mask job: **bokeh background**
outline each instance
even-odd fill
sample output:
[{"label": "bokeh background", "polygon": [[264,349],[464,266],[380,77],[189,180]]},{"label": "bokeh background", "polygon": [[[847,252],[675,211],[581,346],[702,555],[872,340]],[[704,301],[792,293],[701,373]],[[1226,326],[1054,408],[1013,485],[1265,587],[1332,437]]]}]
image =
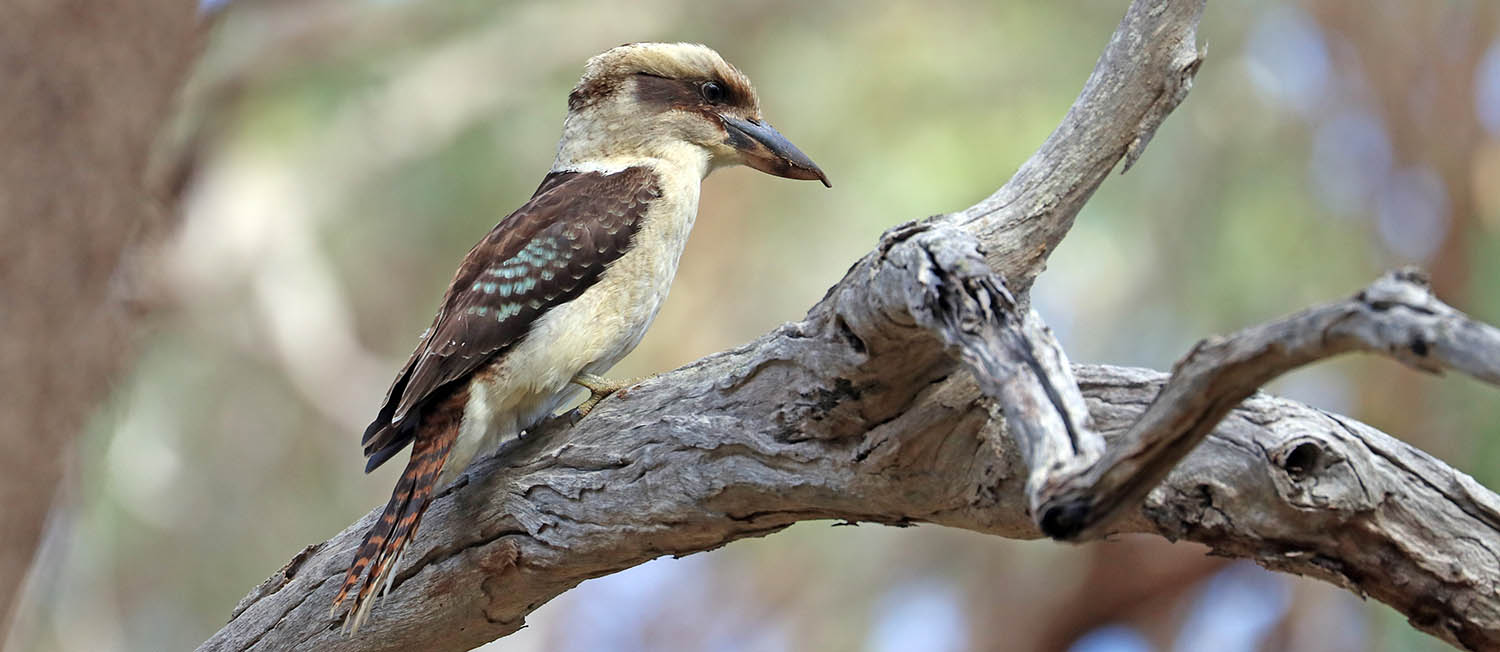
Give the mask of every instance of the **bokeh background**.
[{"label": "bokeh background", "polygon": [[[138,357],[81,437],[22,604],[9,650],[171,650],[192,648],[223,624],[236,601],[305,545],[325,539],[386,499],[401,463],[364,476],[357,437],[431,314],[452,270],[469,246],[532,191],[551,161],[569,90],[587,56],[625,41],[684,40],[710,43],[757,81],[766,115],[831,174],[833,190],[730,169],[706,180],[700,217],[670,298],[648,338],[614,375],[661,372],[798,318],[889,225],[970,205],[1000,185],[1061,119],[1125,8],[1125,0],[975,2],[589,1],[555,3],[247,0],[207,5],[219,22],[169,142],[194,163],[179,233],[152,258],[174,301],[154,313]],[[1076,360],[1167,368],[1196,341],[1352,292],[1394,265],[1422,264],[1445,300],[1492,324],[1500,319],[1500,4],[1492,1],[1307,0],[1296,2],[1211,1],[1200,33],[1209,53],[1192,92],[1129,174],[1106,181],[1038,282],[1034,301]],[[1135,536],[1083,547],[1005,540],[927,526],[899,530],[805,523],[773,536],[588,582],[537,611],[527,629],[491,645],[496,650],[1081,650],[1444,650],[1392,611],[1319,583],[1207,556],[1201,547]],[[1382,360],[1346,359],[1283,378],[1271,390],[1359,418],[1436,454],[1493,488],[1500,487],[1500,394],[1465,379],[1424,377]]]}]

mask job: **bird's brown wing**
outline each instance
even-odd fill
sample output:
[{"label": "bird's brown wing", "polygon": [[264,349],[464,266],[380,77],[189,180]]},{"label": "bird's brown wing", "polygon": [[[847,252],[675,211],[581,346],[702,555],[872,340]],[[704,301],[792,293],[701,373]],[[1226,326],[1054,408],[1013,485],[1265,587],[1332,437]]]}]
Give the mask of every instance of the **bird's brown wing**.
[{"label": "bird's brown wing", "polygon": [[372,470],[410,443],[424,408],[452,384],[463,379],[524,336],[536,320],[552,308],[575,298],[597,281],[604,268],[625,253],[651,202],[661,196],[653,172],[634,166],[616,173],[560,172],[549,174],[530,201],[506,218],[469,252],[452,280],[433,323],[393,383],[378,415],[366,430],[362,441],[368,461],[366,471]]}]

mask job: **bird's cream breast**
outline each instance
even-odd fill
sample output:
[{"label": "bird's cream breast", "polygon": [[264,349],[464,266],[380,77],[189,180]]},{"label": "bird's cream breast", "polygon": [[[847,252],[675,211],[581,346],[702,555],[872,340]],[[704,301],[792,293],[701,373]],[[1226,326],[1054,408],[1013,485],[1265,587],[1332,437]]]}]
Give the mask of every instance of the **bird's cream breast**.
[{"label": "bird's cream breast", "polygon": [[674,173],[670,168],[658,172],[663,188],[662,196],[650,206],[629,250],[609,266],[596,282],[577,299],[550,311],[538,323],[526,342],[538,344],[538,354],[546,358],[542,365],[554,371],[538,389],[545,389],[567,383],[577,372],[604,373],[639,343],[666,298],[696,215],[700,177]]}]

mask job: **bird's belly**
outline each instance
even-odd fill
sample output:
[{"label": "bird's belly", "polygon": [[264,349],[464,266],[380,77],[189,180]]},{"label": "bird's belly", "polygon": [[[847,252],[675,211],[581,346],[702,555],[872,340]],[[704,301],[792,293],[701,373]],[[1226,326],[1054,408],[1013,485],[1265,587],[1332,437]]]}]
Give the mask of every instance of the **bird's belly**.
[{"label": "bird's belly", "polygon": [[535,345],[536,350],[528,353],[538,359],[534,368],[548,368],[539,389],[554,387],[560,388],[581,371],[604,373],[637,346],[654,320],[669,291],[681,249],[661,251],[659,247],[638,247],[615,261],[599,280],[576,300],[552,310],[536,324],[526,343]]},{"label": "bird's belly", "polygon": [[569,383],[580,372],[603,374],[639,344],[666,296],[671,280],[671,273],[661,276],[622,275],[596,284],[575,300],[552,309],[535,324],[530,334],[491,366],[473,377],[460,434],[440,479],[441,484],[450,483],[472,458],[496,447],[541,422],[557,410],[570,394]]}]

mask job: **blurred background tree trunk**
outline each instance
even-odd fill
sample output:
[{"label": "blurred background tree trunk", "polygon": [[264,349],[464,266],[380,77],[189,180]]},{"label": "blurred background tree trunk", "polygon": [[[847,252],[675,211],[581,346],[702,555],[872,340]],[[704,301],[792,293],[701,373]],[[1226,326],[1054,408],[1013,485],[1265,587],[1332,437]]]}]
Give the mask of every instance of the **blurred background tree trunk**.
[{"label": "blurred background tree trunk", "polygon": [[7,0],[0,14],[0,187],[0,333],[0,416],[0,448],[0,619],[0,633],[8,631],[17,593],[30,566],[57,488],[69,465],[70,442],[80,432],[128,355],[141,290],[130,270],[131,253],[165,235],[170,218],[159,193],[145,182],[148,152],[170,110],[171,102],[203,43],[204,31],[193,3],[167,0],[92,3],[54,0]]},{"label": "blurred background tree trunk", "polygon": [[[1474,286],[1476,271],[1472,259],[1486,229],[1476,202],[1481,181],[1474,162],[1488,143],[1476,112],[1477,74],[1488,49],[1494,45],[1494,26],[1500,17],[1500,3],[1475,3],[1470,14],[1435,12],[1416,6],[1393,5],[1388,11],[1370,12],[1366,6],[1332,0],[1309,2],[1309,14],[1343,46],[1332,53],[1333,65],[1365,80],[1362,99],[1384,117],[1389,136],[1392,164],[1401,170],[1416,171],[1444,206],[1441,234],[1427,264],[1434,292],[1459,305],[1476,303],[1484,299]],[[1414,405],[1430,405],[1438,392],[1417,373],[1362,374],[1357,388],[1360,414],[1388,431],[1404,433],[1415,444],[1447,460],[1471,454],[1471,443],[1455,433],[1431,426],[1431,415],[1410,408]],[[1440,48],[1431,40],[1390,38],[1404,31],[1443,36]]]}]

